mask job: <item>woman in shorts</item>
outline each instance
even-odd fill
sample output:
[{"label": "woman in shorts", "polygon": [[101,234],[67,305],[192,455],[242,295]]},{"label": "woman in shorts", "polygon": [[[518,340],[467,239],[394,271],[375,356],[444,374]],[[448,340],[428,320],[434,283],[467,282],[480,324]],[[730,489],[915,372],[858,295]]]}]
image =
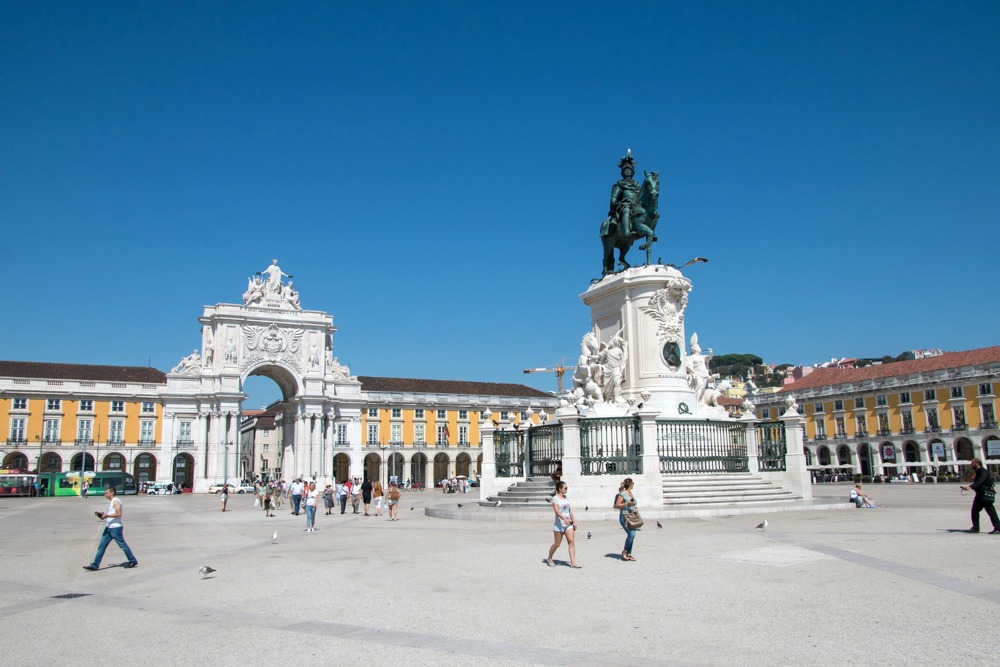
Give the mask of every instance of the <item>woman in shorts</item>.
[{"label": "woman in shorts", "polygon": [[570,559],[570,567],[576,569],[582,567],[576,564],[575,537],[575,518],[569,502],[566,497],[567,483],[559,480],[556,484],[556,493],[552,500],[552,505],[555,516],[553,528],[554,541],[548,552],[547,563],[550,567],[555,565],[553,557],[560,545],[564,536],[568,544]]}]

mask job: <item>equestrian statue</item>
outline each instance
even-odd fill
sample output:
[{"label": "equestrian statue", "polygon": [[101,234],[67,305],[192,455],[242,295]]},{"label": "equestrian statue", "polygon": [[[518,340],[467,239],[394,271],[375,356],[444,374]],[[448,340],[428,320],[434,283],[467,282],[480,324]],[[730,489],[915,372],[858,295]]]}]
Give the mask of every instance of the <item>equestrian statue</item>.
[{"label": "equestrian statue", "polygon": [[622,178],[614,184],[611,194],[609,214],[602,224],[600,230],[603,247],[603,268],[602,277],[616,272],[614,250],[618,249],[618,261],[624,270],[631,266],[624,258],[635,240],[645,239],[638,249],[646,251],[646,264],[650,265],[652,244],[657,238],[654,233],[659,215],[657,209],[659,190],[659,172],[644,172],[645,179],[641,185],[633,179],[635,172],[635,161],[630,151],[622,157],[618,165]]}]

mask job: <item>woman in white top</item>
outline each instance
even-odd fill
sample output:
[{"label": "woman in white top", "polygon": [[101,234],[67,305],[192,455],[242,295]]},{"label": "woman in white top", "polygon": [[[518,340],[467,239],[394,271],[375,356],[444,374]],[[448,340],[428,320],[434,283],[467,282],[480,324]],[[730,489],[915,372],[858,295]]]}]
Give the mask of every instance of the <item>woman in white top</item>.
[{"label": "woman in white top", "polygon": [[571,568],[580,569],[576,562],[575,541],[575,518],[569,502],[566,496],[567,484],[560,480],[556,485],[556,491],[552,505],[555,516],[553,528],[554,541],[549,550],[547,561],[548,566],[554,566],[553,556],[561,544],[564,535],[568,544]]}]

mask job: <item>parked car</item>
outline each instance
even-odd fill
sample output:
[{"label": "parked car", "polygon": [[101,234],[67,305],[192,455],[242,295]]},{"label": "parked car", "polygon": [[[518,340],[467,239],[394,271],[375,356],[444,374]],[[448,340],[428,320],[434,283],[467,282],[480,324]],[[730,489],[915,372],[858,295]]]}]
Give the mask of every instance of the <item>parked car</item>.
[{"label": "parked car", "polygon": [[152,495],[168,495],[174,493],[173,484],[164,482],[151,483],[147,488],[147,494]]},{"label": "parked car", "polygon": [[[210,485],[208,492],[215,494],[220,494],[224,485],[224,484],[220,483]],[[231,493],[235,491],[235,486],[232,484],[228,484]]]},{"label": "parked car", "polygon": [[244,484],[237,487],[236,488],[235,492],[239,494],[243,494],[247,493],[252,494],[254,493],[254,485],[249,485]]}]

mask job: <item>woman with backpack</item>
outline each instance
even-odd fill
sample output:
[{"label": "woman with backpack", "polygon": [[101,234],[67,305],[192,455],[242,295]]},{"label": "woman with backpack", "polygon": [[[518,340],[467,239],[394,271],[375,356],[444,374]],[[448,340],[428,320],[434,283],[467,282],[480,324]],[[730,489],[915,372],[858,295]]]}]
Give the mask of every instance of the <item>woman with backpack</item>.
[{"label": "woman with backpack", "polygon": [[398,505],[401,497],[401,493],[395,481],[392,481],[390,485],[388,496],[389,521],[398,521]]}]

